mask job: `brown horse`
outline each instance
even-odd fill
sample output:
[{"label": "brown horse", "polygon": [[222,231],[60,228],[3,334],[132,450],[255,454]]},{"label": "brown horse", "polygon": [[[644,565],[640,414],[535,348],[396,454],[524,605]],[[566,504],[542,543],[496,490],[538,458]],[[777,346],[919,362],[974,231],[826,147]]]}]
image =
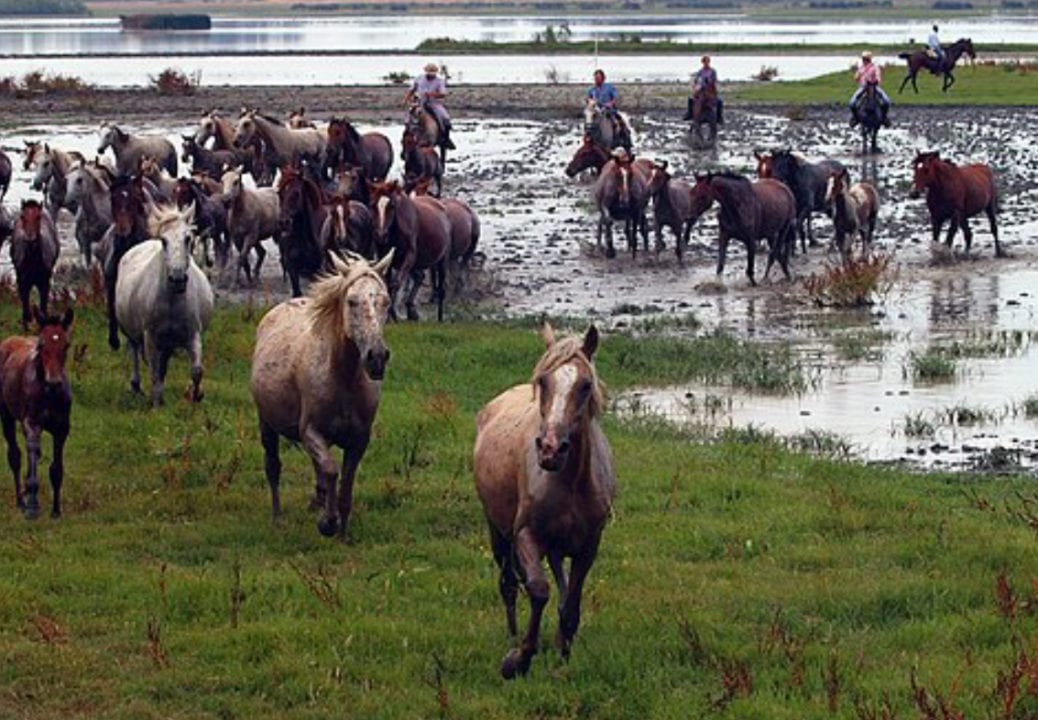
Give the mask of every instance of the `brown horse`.
[{"label": "brown horse", "polygon": [[788,259],[795,241],[796,227],[796,204],[792,193],[786,185],[776,180],[766,179],[752,183],[744,176],[728,173],[708,173],[699,176],[691,191],[693,224],[715,201],[720,205],[717,275],[721,278],[730,239],[737,239],[744,243],[747,253],[747,275],[752,285],[757,285],[754,273],[755,258],[760,240],[768,240],[769,252],[765,278],[776,260],[787,278],[791,278],[788,266]]},{"label": "brown horse", "polygon": [[428,180],[436,183],[435,197],[440,197],[442,193],[443,175],[443,167],[436,151],[431,145],[421,143],[417,134],[411,131],[405,130],[403,137],[404,174],[405,180],[404,189],[409,192],[421,181]]},{"label": "brown horse", "polygon": [[37,289],[43,314],[46,316],[52,273],[60,252],[60,243],[56,227],[51,217],[37,200],[22,200],[20,215],[15,222],[12,234],[11,255],[16,274],[17,291],[22,305],[22,327],[27,330],[30,322],[30,296],[33,286]]},{"label": "brown horse", "polygon": [[2,202],[9,188],[13,172],[13,168],[12,163],[8,155],[0,150],[0,202]]},{"label": "brown horse", "polygon": [[[65,366],[70,343],[69,333],[73,320],[73,310],[69,307],[61,318],[47,317],[34,307],[32,311],[41,330],[38,337],[11,337],[0,343],[0,421],[8,448],[7,459],[14,478],[17,507],[22,509],[27,519],[35,519],[39,513],[39,490],[38,467],[40,461],[43,431],[49,432],[53,440],[53,456],[49,470],[52,493],[52,518],[61,516],[61,490],[64,474],[63,449],[70,430],[71,389]],[[20,422],[25,440],[29,463],[24,497],[21,485],[21,458],[15,424]]]},{"label": "brown horse", "polygon": [[664,247],[662,232],[664,227],[669,227],[675,236],[677,258],[680,262],[683,258],[684,250],[688,243],[692,225],[692,214],[691,189],[687,182],[672,177],[668,170],[668,163],[663,161],[653,163],[649,174],[648,191],[653,200],[654,227],[657,252]]},{"label": "brown horse", "polygon": [[633,258],[637,252],[637,232],[641,231],[645,248],[648,249],[648,233],[646,215],[646,208],[650,197],[647,184],[648,177],[651,172],[651,163],[646,160],[632,161],[629,155],[621,152],[606,164],[602,169],[592,191],[593,198],[599,211],[599,219],[597,231],[597,245],[601,247],[604,230],[606,238],[606,258],[613,258],[616,254],[612,237],[612,225],[615,220],[623,220],[625,236]]},{"label": "brown horse", "polygon": [[1007,257],[999,242],[996,214],[998,209],[997,190],[993,170],[986,164],[976,164],[959,166],[949,161],[941,159],[938,152],[924,152],[918,154],[913,162],[914,174],[910,197],[916,198],[925,193],[927,205],[930,214],[933,242],[938,242],[942,226],[947,221],[951,221],[945,241],[947,246],[951,247],[957,230],[961,227],[965,240],[966,253],[970,251],[973,235],[967,219],[983,212],[987,215],[994,240],[996,257]]},{"label": "brown horse", "polygon": [[[712,147],[716,144],[718,120],[718,100],[716,87],[712,83],[693,97],[692,118],[690,129],[696,142],[702,147]],[[703,126],[707,127],[708,134],[703,136]]]},{"label": "brown horse", "polygon": [[278,242],[283,265],[289,275],[293,297],[301,297],[300,277],[313,278],[324,268],[327,248],[322,236],[329,213],[321,190],[314,182],[292,167],[282,167],[278,189],[279,225]]},{"label": "brown horse", "polygon": [[396,181],[385,183],[377,183],[370,186],[374,218],[376,247],[381,254],[393,248],[395,252],[389,278],[390,316],[397,320],[396,298],[405,279],[410,277],[413,282],[405,302],[408,320],[415,320],[419,318],[415,305],[415,298],[424,280],[424,271],[429,268],[432,272],[433,295],[438,307],[437,318],[442,322],[447,268],[451,246],[451,224],[443,207],[436,199],[422,196],[411,198]]},{"label": "brown horse", "polygon": [[383,181],[388,176],[393,160],[392,146],[390,140],[383,134],[376,132],[369,132],[361,135],[348,119],[333,117],[329,122],[327,133],[327,154],[326,165],[334,169],[347,165],[361,168],[366,179],[377,182]]},{"label": "brown horse", "polygon": [[900,94],[910,81],[914,91],[918,94],[918,89],[916,81],[918,72],[925,67],[932,75],[943,74],[942,92],[946,92],[955,82],[953,71],[960,57],[965,53],[973,61],[976,57],[976,52],[970,38],[961,38],[954,43],[944,47],[944,58],[940,61],[930,55],[928,49],[922,49],[909,53],[900,53],[898,57],[906,61],[908,65],[908,71],[899,88]]},{"label": "brown horse", "polygon": [[[441,205],[447,214],[451,227],[450,272],[455,278],[454,289],[457,295],[463,290],[464,280],[477,247],[481,234],[481,225],[477,214],[466,202],[452,198],[440,199]],[[431,180],[425,179],[416,184],[411,194],[417,196],[426,195]]]},{"label": "brown horse", "polygon": [[[342,260],[332,255],[333,272],[312,284],[307,297],[283,302],[266,314],[258,326],[250,386],[258,411],[261,440],[265,456],[265,470],[271,493],[273,518],[281,515],[279,436],[301,444],[313,462],[316,475],[315,504],[325,507],[317,528],[326,537],[345,532],[351,510],[354,477],[369,441],[381,394],[381,386],[390,353],[383,340],[383,325],[390,300],[382,276],[391,264],[391,254],[373,266],[357,255]],[[332,445],[343,449],[342,475],[332,455]]]},{"label": "brown horse", "polygon": [[182,210],[194,204],[194,228],[197,236],[203,240],[204,261],[207,266],[212,265],[208,248],[212,243],[219,268],[221,272],[228,264],[231,244],[227,227],[227,210],[219,199],[210,196],[202,184],[192,178],[179,178],[174,186],[172,199],[177,208]]},{"label": "brown horse", "polygon": [[333,196],[330,200],[327,217],[321,235],[324,246],[341,253],[346,250],[370,259],[374,257],[374,220],[370,209],[362,203],[342,196]]},{"label": "brown horse", "polygon": [[102,238],[100,256],[105,288],[109,336],[109,346],[114,350],[119,349],[120,343],[115,308],[115,292],[120,261],[129,249],[151,237],[147,225],[147,201],[143,175],[118,177],[109,188],[110,205],[112,224]]},{"label": "brown horse", "polygon": [[851,260],[854,235],[860,236],[862,243],[862,258],[867,257],[873,238],[879,207],[879,198],[877,190],[872,184],[865,182],[849,185],[847,174],[834,174],[830,179],[827,194],[827,200],[833,206],[834,244],[840,252],[845,264]]},{"label": "brown horse", "polygon": [[597,174],[612,157],[609,151],[594,141],[590,135],[584,135],[582,143],[567,166],[565,172],[567,176],[571,178],[588,169],[593,169]]},{"label": "brown horse", "polygon": [[[516,604],[518,577],[522,578],[531,606],[528,628],[519,646],[506,654],[500,671],[507,680],[526,673],[538,649],[541,617],[549,596],[549,586],[541,561],[546,555],[560,594],[559,625],[555,644],[566,659],[579,625],[582,588],[595,558],[616,490],[616,479],[611,451],[598,419],[605,407],[604,389],[599,380],[592,360],[598,344],[598,332],[593,325],[584,336],[556,340],[550,325],[545,324],[543,336],[547,349],[535,367],[531,383],[518,385],[492,399],[478,414],[474,461],[476,487],[488,522],[494,558],[500,570],[499,588],[505,607],[508,630],[513,638],[517,635]],[[563,564],[566,557],[571,559],[568,577]]]}]

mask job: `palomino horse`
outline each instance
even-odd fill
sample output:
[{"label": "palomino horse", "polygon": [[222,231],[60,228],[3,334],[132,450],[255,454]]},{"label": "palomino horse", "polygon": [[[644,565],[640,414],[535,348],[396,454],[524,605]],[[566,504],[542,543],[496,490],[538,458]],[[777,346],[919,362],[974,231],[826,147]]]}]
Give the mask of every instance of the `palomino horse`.
[{"label": "palomino horse", "polygon": [[[416,97],[410,104],[404,130],[405,135],[409,133],[414,134],[418,139],[419,143],[439,149],[441,165],[446,168],[447,156],[447,140],[435,115],[424,106]],[[403,152],[400,159],[404,159]]]},{"label": "palomino horse", "polygon": [[66,177],[66,202],[75,204],[78,208],[75,219],[75,236],[86,267],[91,265],[93,245],[101,241],[112,222],[110,205],[109,188],[114,178],[105,168],[97,163],[80,162],[72,166]]},{"label": "palomino horse", "polygon": [[0,150],[0,202],[2,202],[9,188],[13,172],[12,162],[7,154]]},{"label": "palomino horse", "polygon": [[436,199],[423,196],[411,198],[396,181],[371,185],[371,194],[374,216],[376,246],[380,252],[395,250],[388,283],[390,298],[390,316],[397,320],[396,298],[407,277],[413,281],[405,302],[408,320],[419,320],[414,301],[424,279],[425,269],[431,269],[433,296],[437,304],[437,319],[442,322],[447,269],[451,244],[451,225],[446,211]]},{"label": "palomino horse", "polygon": [[129,343],[132,360],[131,389],[140,393],[140,356],[143,349],[151,377],[151,401],[154,408],[163,402],[164,383],[170,357],[176,349],[186,349],[191,359],[192,402],[202,400],[202,336],[212,312],[214,297],[208,279],[190,255],[190,232],[194,211],[193,206],[182,212],[171,206],[151,206],[148,217],[149,236],[153,238],[130,248],[120,261],[116,286],[116,314],[118,322]]},{"label": "palomino horse", "polygon": [[717,275],[722,278],[729,240],[735,238],[745,244],[747,253],[747,275],[752,285],[757,286],[754,272],[755,258],[760,240],[768,240],[769,250],[765,278],[776,260],[787,278],[791,278],[788,266],[788,259],[795,241],[796,225],[795,199],[787,186],[777,180],[765,179],[751,183],[746,177],[729,173],[710,173],[699,176],[691,191],[693,223],[716,201],[720,205]]},{"label": "palomino horse", "polygon": [[950,221],[945,244],[951,248],[957,230],[961,227],[965,239],[966,253],[970,251],[973,234],[967,219],[983,212],[987,215],[994,240],[996,257],[1007,257],[999,242],[996,217],[998,202],[994,173],[988,165],[978,164],[959,166],[949,161],[941,159],[938,152],[925,152],[917,155],[913,162],[914,174],[910,197],[916,198],[925,193],[927,205],[930,214],[933,243],[938,242],[942,226],[945,222]]},{"label": "palomino horse", "polygon": [[283,266],[289,274],[293,298],[301,296],[300,277],[313,278],[323,269],[327,250],[322,235],[330,213],[324,204],[321,188],[299,171],[289,166],[281,169],[281,177],[277,188],[279,203],[279,232],[277,238]]},{"label": "palomino horse", "polygon": [[878,153],[879,149],[877,144],[879,131],[883,124],[883,113],[877,91],[877,85],[869,82],[854,108],[854,113],[859,125],[862,141],[862,154]]},{"label": "palomino horse", "polygon": [[[227,227],[231,240],[239,254],[239,270],[244,269],[248,283],[259,280],[261,267],[267,251],[262,246],[262,240],[277,237],[279,229],[279,203],[277,191],[269,187],[254,189],[245,186],[243,180],[243,169],[239,167],[225,172],[222,178],[223,190],[222,200],[227,212]],[[257,256],[254,269],[250,269],[248,255],[253,249]]]},{"label": "palomino horse", "polygon": [[327,218],[321,232],[322,244],[340,253],[347,251],[369,258],[373,257],[374,247],[374,220],[370,209],[365,204],[337,195],[332,197]]},{"label": "palomino horse", "polygon": [[[33,311],[40,330],[39,337],[11,337],[0,343],[0,419],[8,448],[7,459],[14,478],[17,505],[29,520],[39,516],[39,472],[43,431],[49,432],[53,440],[53,455],[49,470],[49,476],[52,489],[52,518],[61,516],[61,491],[64,475],[63,449],[70,430],[71,390],[65,366],[70,343],[69,336],[74,311],[69,307],[61,318],[44,316],[35,306]],[[29,462],[24,497],[21,484],[21,453],[18,446],[16,423],[21,423]]]},{"label": "palomino horse", "polygon": [[100,130],[100,143],[98,149],[99,155],[111,146],[116,162],[116,174],[120,176],[133,174],[137,171],[142,156],[148,155],[156,159],[159,165],[175,178],[178,172],[177,153],[172,143],[163,136],[155,135],[147,135],[133,136],[111,123],[102,123]]},{"label": "palomino horse", "polygon": [[421,144],[418,136],[413,131],[405,130],[403,137],[403,149],[405,190],[409,192],[420,182],[427,180],[435,182],[436,186],[435,197],[442,195],[443,168],[438,155],[432,146]]},{"label": "palomino horse", "polygon": [[290,128],[295,129],[311,128],[312,129],[318,126],[306,117],[306,108],[301,106],[300,108],[290,111],[287,118],[285,125]]},{"label": "palomino horse", "polygon": [[[753,153],[758,162],[757,175],[760,179],[776,179],[787,185],[793,193],[796,202],[797,222],[797,232],[800,239],[802,251],[806,253],[808,239],[814,245],[813,230],[811,224],[811,215],[816,212],[829,213],[825,200],[829,176],[847,171],[843,164],[835,160],[825,159],[816,163],[809,162],[799,154],[788,150],[778,150],[770,153]],[[791,251],[795,252],[795,244]]]},{"label": "palomino horse", "polygon": [[663,248],[663,227],[669,227],[675,236],[676,254],[679,261],[683,259],[684,250],[688,243],[692,225],[692,205],[689,184],[683,180],[674,178],[668,171],[668,163],[663,161],[652,163],[647,185],[648,191],[653,200],[653,207],[655,240],[657,252]]},{"label": "palomino horse", "polygon": [[33,287],[37,288],[43,315],[47,315],[51,279],[60,251],[60,243],[56,227],[51,217],[37,200],[22,200],[20,214],[15,222],[12,234],[11,257],[15,269],[17,290],[22,306],[22,322],[24,330],[28,330],[31,317],[30,310],[30,295]]},{"label": "palomino horse", "polygon": [[73,203],[68,203],[66,198],[67,192],[66,176],[74,165],[85,161],[84,156],[77,152],[66,152],[50,146],[46,143],[33,143],[26,141],[26,155],[22,169],[29,170],[35,168],[35,173],[31,184],[32,190],[45,192],[47,210],[53,218],[57,218],[61,208],[65,208],[74,214],[77,209]]},{"label": "palomino horse", "polygon": [[964,53],[973,61],[977,56],[970,38],[962,38],[950,45],[944,46],[944,56],[941,62],[930,56],[928,50],[922,49],[911,52],[900,53],[898,57],[907,61],[908,71],[899,88],[899,94],[903,91],[905,87],[910,81],[915,92],[918,93],[917,80],[917,75],[920,70],[926,68],[932,75],[943,74],[942,91],[946,92],[955,82],[953,71],[958,61]]},{"label": "palomino horse", "polygon": [[219,270],[223,271],[229,259],[230,245],[227,227],[227,211],[222,202],[209,196],[195,179],[181,178],[176,181],[172,195],[173,203],[182,210],[194,204],[194,232],[201,239],[204,263],[208,266],[212,264],[209,248],[213,247]]},{"label": "palomino horse", "polygon": [[[351,510],[355,475],[368,444],[381,393],[381,385],[390,353],[383,340],[383,328],[390,299],[382,277],[392,261],[392,252],[375,265],[352,253],[344,260],[331,254],[332,273],[311,284],[307,297],[282,302],[265,315],[257,328],[250,387],[258,411],[260,434],[265,457],[265,470],[272,497],[272,514],[275,520],[281,515],[279,436],[301,444],[312,460],[316,475],[315,504],[325,508],[317,527],[324,537],[345,534]],[[332,445],[343,449],[342,475],[332,453]]]},{"label": "palomino horse", "polygon": [[[273,183],[278,167],[269,157],[261,138],[255,137],[243,147],[234,146],[235,129],[232,123],[215,110],[202,114],[195,136],[196,143],[203,146],[212,137],[214,151],[229,151],[234,153],[236,160],[229,166],[234,167],[241,165],[252,175],[258,186],[269,186]],[[225,166],[220,166],[216,177],[221,177]]]},{"label": "palomino horse", "polygon": [[326,134],[314,128],[293,129],[285,126],[275,119],[262,115],[255,110],[246,108],[242,112],[234,136],[234,147],[245,148],[253,138],[258,137],[263,141],[271,161],[282,167],[305,160],[319,164],[325,160]]},{"label": "palomino horse", "polygon": [[616,113],[616,118],[600,109],[594,99],[588,97],[584,111],[584,135],[591,137],[594,142],[609,151],[622,147],[629,151],[632,143],[629,131],[624,130],[630,125],[620,113]]},{"label": "palomino horse", "polygon": [[606,238],[606,258],[614,258],[616,254],[612,236],[612,225],[615,220],[624,220],[624,233],[633,258],[637,254],[637,232],[641,231],[645,247],[648,248],[648,235],[646,213],[649,196],[647,182],[651,164],[646,160],[632,161],[627,154],[622,152],[603,167],[592,190],[592,195],[599,212],[597,232],[597,245],[601,247],[604,230]]},{"label": "palomino horse", "polygon": [[[528,628],[518,647],[511,650],[502,661],[501,673],[507,680],[527,673],[534,655],[538,652],[541,617],[549,598],[549,584],[541,561],[547,556],[560,596],[556,645],[566,659],[579,626],[582,588],[596,556],[616,490],[616,478],[611,451],[598,419],[605,408],[605,393],[592,361],[598,344],[598,332],[593,325],[584,336],[556,340],[550,325],[544,324],[543,337],[547,348],[535,367],[531,383],[518,385],[492,399],[478,414],[474,458],[476,488],[489,526],[492,552],[500,571],[499,589],[504,604],[508,631],[513,638],[517,635],[516,602],[519,578],[523,581],[531,607]],[[571,559],[568,576],[563,564],[567,557]]]},{"label": "palomino horse", "polygon": [[571,178],[588,169],[593,169],[597,174],[602,168],[612,157],[610,151],[600,145],[589,135],[585,134],[582,143],[565,169],[566,175]]},{"label": "palomino horse", "polygon": [[117,178],[110,187],[110,204],[112,223],[101,242],[101,260],[105,287],[108,323],[108,343],[113,350],[119,349],[120,345],[115,307],[115,296],[119,265],[122,258],[130,248],[149,239],[146,204],[148,200],[141,176]]},{"label": "palomino horse", "polygon": [[231,150],[219,149],[209,149],[198,142],[195,135],[182,135],[182,150],[181,161],[186,164],[190,162],[191,168],[193,173],[203,172],[213,178],[219,178],[222,174],[223,168],[227,166],[232,167],[238,164],[240,156]]},{"label": "palomino horse", "polygon": [[[697,144],[701,147],[713,147],[716,143],[717,136],[718,116],[717,110],[718,104],[716,89],[711,86],[709,88],[697,93],[693,99],[692,119],[690,129]],[[704,138],[703,131],[704,125],[707,129],[708,133]]]},{"label": "palomino horse", "polygon": [[848,178],[844,173],[830,177],[826,200],[833,206],[834,244],[840,252],[845,264],[851,260],[854,236],[860,236],[862,243],[862,258],[867,257],[873,238],[879,207],[879,196],[874,186],[866,182],[860,182],[848,187]]},{"label": "palomino horse", "polygon": [[344,165],[362,168],[365,179],[377,182],[387,179],[393,159],[391,141],[384,135],[377,132],[369,132],[361,135],[348,119],[333,117],[329,122],[327,133],[327,156],[326,165],[336,170]]}]

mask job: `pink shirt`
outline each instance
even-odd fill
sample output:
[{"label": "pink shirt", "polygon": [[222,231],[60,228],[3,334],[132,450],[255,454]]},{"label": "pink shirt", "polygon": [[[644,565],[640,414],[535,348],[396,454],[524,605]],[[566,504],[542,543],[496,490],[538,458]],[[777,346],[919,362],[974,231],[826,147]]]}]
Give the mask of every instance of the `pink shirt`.
[{"label": "pink shirt", "polygon": [[859,85],[876,84],[880,84],[882,79],[880,67],[875,63],[863,63],[857,71],[855,78]]}]

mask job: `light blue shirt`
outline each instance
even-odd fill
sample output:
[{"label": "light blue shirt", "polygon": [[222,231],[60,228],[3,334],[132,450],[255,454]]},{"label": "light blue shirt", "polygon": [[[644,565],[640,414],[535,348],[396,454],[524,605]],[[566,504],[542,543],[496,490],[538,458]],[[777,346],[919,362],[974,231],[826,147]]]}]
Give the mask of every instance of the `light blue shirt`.
[{"label": "light blue shirt", "polygon": [[943,50],[939,40],[937,32],[931,32],[928,39],[927,43],[930,48],[939,53]]},{"label": "light blue shirt", "polygon": [[588,90],[587,97],[594,99],[599,108],[603,108],[611,103],[615,104],[618,100],[618,94],[616,89],[610,82],[603,82],[601,86],[593,86]]}]

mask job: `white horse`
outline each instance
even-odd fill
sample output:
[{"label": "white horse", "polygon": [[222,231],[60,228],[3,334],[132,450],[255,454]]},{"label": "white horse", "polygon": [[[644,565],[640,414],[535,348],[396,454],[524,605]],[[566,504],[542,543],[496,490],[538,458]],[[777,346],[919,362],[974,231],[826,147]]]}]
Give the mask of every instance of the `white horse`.
[{"label": "white horse", "polygon": [[[584,110],[584,132],[598,145],[610,151],[625,145],[623,134],[608,114],[600,109],[594,99],[588,97]],[[627,139],[633,143],[633,139],[630,122],[625,114],[617,112],[617,122],[621,123],[627,131]]]},{"label": "white horse", "polygon": [[151,377],[151,402],[156,407],[162,403],[164,382],[169,360],[175,348],[187,349],[191,359],[192,399],[195,403],[202,399],[202,334],[209,322],[213,307],[214,295],[208,280],[190,255],[191,229],[194,217],[194,204],[181,212],[174,207],[150,205],[148,217],[149,234],[154,238],[130,248],[120,261],[116,286],[116,316],[120,327],[127,338],[132,358],[131,388],[140,393],[140,353],[144,350]]},{"label": "white horse", "polygon": [[[227,209],[227,230],[232,242],[239,253],[239,270],[244,268],[248,282],[258,280],[262,263],[266,253],[261,244],[263,240],[277,237],[279,230],[280,203],[277,191],[269,187],[254,189],[245,187],[243,180],[244,169],[240,167],[226,171],[222,178],[224,205]],[[249,251],[255,249],[257,258],[254,270],[250,270],[248,259]]]},{"label": "white horse", "polygon": [[75,220],[75,236],[86,267],[90,267],[93,246],[102,240],[112,223],[112,218],[109,191],[111,179],[108,169],[98,164],[80,161],[72,165],[66,176],[65,202],[77,206]]},{"label": "white horse", "polygon": [[327,133],[315,128],[290,128],[271,118],[265,116],[252,109],[243,109],[234,135],[234,145],[239,148],[243,147],[256,136],[260,137],[266,145],[274,161],[281,167],[306,159],[319,164],[324,161],[327,142]]},{"label": "white horse", "polygon": [[134,136],[122,130],[114,124],[105,122],[101,126],[98,153],[102,153],[111,146],[116,162],[116,173],[121,176],[136,174],[142,156],[147,155],[156,158],[161,167],[165,168],[175,178],[178,172],[178,161],[176,149],[168,139],[159,135],[144,135]]}]

